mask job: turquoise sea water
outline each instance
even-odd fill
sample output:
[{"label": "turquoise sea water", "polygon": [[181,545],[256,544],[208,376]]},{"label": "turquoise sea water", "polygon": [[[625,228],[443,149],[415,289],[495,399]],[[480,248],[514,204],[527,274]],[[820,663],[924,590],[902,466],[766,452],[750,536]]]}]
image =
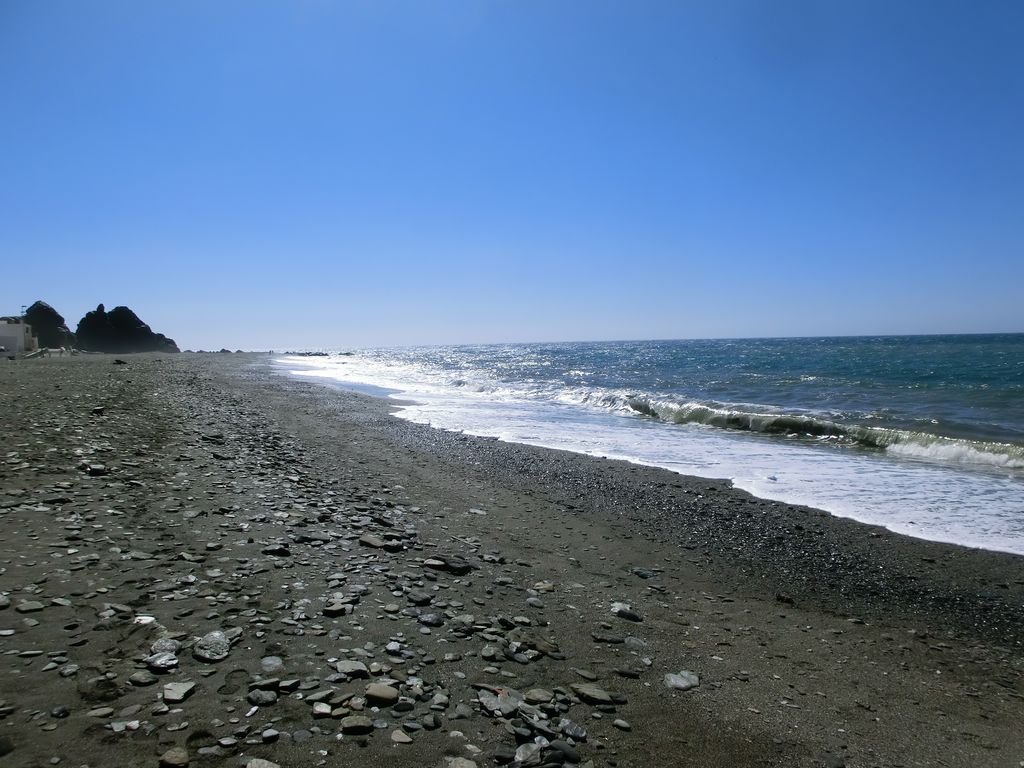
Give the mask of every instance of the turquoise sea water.
[{"label": "turquoise sea water", "polygon": [[818,507],[916,536],[1024,554],[1024,334],[997,335],[657,341],[429,347],[363,350],[356,353],[282,360],[294,374],[349,384],[382,387],[413,404],[402,406],[400,416],[439,427],[665,467],[686,474],[725,478],[759,496]]}]

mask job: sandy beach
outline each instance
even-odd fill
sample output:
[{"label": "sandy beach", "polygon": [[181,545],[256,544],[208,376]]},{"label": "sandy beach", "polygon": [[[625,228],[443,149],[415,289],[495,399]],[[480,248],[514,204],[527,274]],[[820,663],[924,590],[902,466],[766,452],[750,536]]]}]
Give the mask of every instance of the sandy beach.
[{"label": "sandy beach", "polygon": [[634,465],[445,432],[396,419],[388,401],[285,377],[265,354],[155,355],[57,357],[0,364],[0,528],[0,764],[7,766],[429,766],[1024,766],[1024,558],[907,538],[807,508],[756,499],[722,483]]}]

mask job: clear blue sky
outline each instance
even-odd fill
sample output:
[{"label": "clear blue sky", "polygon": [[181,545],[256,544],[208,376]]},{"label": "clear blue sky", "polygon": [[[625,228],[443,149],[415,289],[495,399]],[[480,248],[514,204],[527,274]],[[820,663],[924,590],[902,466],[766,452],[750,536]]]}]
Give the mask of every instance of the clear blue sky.
[{"label": "clear blue sky", "polygon": [[255,1],[140,2],[0,0],[0,315],[43,297],[75,324],[96,303],[127,304],[186,348],[336,347],[413,343],[885,333],[1024,331],[1024,1],[670,2],[534,1],[397,2]]}]

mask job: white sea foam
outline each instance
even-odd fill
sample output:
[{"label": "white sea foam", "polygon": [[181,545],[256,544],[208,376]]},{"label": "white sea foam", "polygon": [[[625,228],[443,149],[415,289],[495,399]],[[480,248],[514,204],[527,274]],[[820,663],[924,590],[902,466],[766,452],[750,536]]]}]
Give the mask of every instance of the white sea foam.
[{"label": "white sea foam", "polygon": [[1024,455],[1019,447],[998,443],[987,443],[930,436],[914,435],[909,439],[898,441],[886,446],[886,451],[891,454],[906,457],[965,464],[986,464],[1009,469],[1024,469]]}]

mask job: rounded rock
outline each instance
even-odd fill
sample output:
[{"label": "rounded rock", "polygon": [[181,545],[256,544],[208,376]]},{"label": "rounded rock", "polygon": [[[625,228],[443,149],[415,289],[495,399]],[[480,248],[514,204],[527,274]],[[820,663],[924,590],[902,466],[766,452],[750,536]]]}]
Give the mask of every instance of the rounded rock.
[{"label": "rounded rock", "polygon": [[222,660],[228,656],[231,646],[230,641],[224,632],[217,630],[206,634],[196,642],[193,648],[193,656],[199,660],[213,662]]},{"label": "rounded rock", "polygon": [[277,692],[270,690],[256,689],[249,692],[246,698],[249,703],[258,706],[264,706],[271,705],[277,702],[278,696]]},{"label": "rounded rock", "polygon": [[682,691],[686,691],[699,686],[700,682],[698,675],[687,670],[683,670],[676,674],[669,673],[664,676],[664,684],[670,688]]}]

